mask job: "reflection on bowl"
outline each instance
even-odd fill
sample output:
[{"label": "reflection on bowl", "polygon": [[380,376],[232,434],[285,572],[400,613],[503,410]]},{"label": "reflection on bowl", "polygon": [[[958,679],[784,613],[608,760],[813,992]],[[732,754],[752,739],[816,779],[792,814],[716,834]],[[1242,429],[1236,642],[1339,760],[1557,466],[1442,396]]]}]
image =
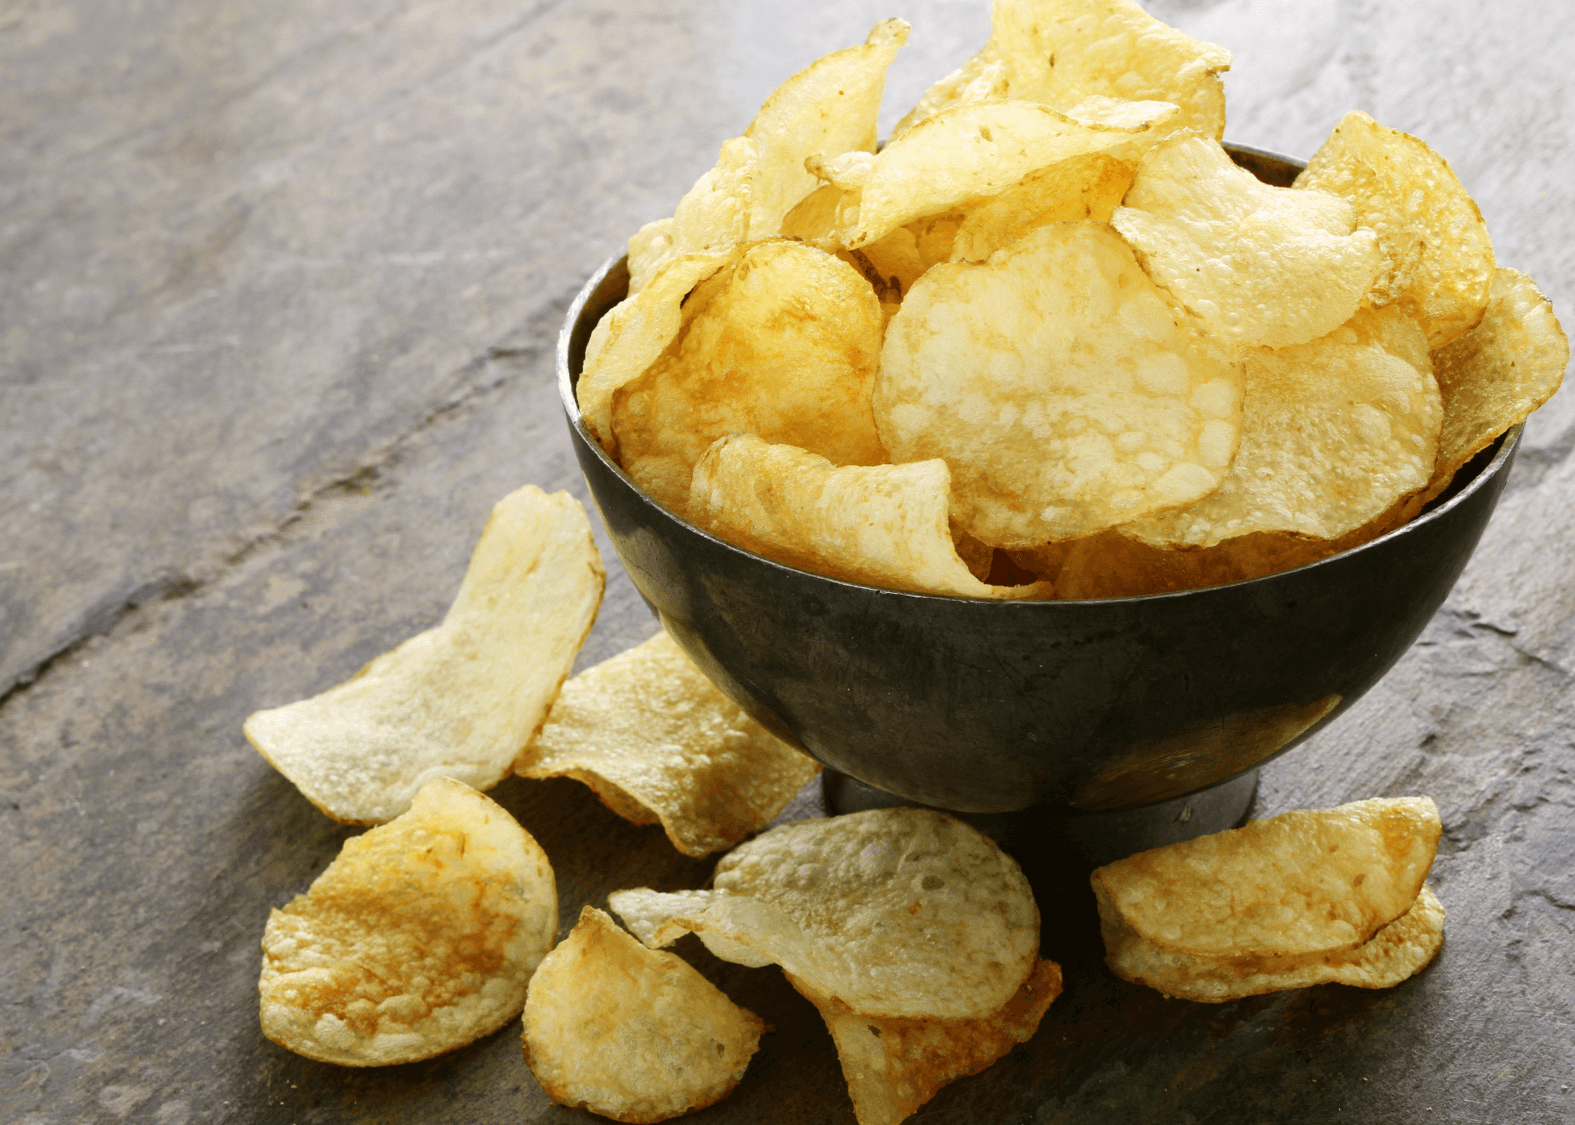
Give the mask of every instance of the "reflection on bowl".
[{"label": "reflection on bowl", "polygon": [[[1344,711],[1382,676],[1411,644],[1454,586],[1505,485],[1521,432],[1517,426],[1458,474],[1453,487],[1411,523],[1353,550],[1266,578],[1181,593],[1087,601],[986,601],[877,589],[793,569],[725,543],[654,502],[607,457],[581,420],[574,392],[591,329],[627,293],[628,269],[620,256],[593,275],[569,311],[558,349],[558,380],[577,456],[621,562],[669,631],[722,690],[771,730],[832,768],[905,799],[962,812],[997,813],[1036,807],[1051,813],[1137,808],[1229,781],[1297,744]],[[1300,166],[1270,154],[1237,149],[1235,158],[1268,182],[1287,184]]]}]

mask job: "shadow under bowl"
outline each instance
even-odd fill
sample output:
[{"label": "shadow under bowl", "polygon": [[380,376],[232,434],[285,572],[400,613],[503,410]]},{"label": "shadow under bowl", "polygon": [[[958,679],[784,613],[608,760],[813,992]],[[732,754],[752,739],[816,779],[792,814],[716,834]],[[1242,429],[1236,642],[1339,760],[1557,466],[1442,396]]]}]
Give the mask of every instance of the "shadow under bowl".
[{"label": "shadow under bowl", "polygon": [[[1051,817],[1156,806],[1238,778],[1321,730],[1377,682],[1415,640],[1457,581],[1504,488],[1521,434],[1517,426],[1462,470],[1449,490],[1409,524],[1353,550],[1265,578],[1173,594],[1086,601],[995,601],[891,591],[801,571],[732,546],[669,511],[639,489],[585,429],[574,391],[594,324],[627,292],[627,265],[620,255],[596,271],[570,309],[558,346],[558,379],[578,460],[624,567],[666,628],[720,689],[772,732],[837,771],[899,798],[964,813],[1008,813],[1031,808]],[[1232,156],[1268,182],[1288,184],[1300,165],[1269,154],[1236,148]]]}]

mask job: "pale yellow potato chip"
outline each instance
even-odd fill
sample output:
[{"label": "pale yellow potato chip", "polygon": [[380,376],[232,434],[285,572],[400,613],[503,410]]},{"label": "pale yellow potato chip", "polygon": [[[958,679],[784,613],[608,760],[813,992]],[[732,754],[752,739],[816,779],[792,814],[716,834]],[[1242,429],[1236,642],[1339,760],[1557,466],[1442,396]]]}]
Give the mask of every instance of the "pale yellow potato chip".
[{"label": "pale yellow potato chip", "polygon": [[759,160],[759,173],[750,208],[749,238],[757,240],[778,234],[789,211],[817,187],[817,178],[805,169],[805,158],[816,155],[831,157],[854,150],[874,151],[877,139],[877,119],[887,68],[908,37],[909,25],[900,19],[888,19],[874,26],[864,45],[828,54],[790,78],[769,97],[745,134],[755,145]]},{"label": "pale yellow potato chip", "polygon": [[696,466],[687,508],[690,519],[728,542],[794,567],[849,581],[916,592],[979,597],[1032,597],[1020,587],[992,587],[976,577],[955,549],[949,521],[950,477],[944,461],[934,460],[897,465],[840,467],[794,446],[769,444],[752,435],[737,435],[717,441]]},{"label": "pale yellow potato chip", "polygon": [[888,328],[873,402],[882,440],[896,463],[943,458],[952,472],[952,517],[984,543],[1012,549],[1083,535],[1204,497],[1224,479],[1240,434],[1242,370],[1230,351],[1197,328],[1145,275],[1128,247],[1107,224],[1070,221],[1039,228],[982,264],[957,263],[933,267],[914,286]]},{"label": "pale yellow potato chip", "polygon": [[1494,254],[1482,214],[1444,159],[1416,137],[1382,126],[1364,113],[1354,111],[1346,115],[1294,182],[1296,187],[1331,192],[1352,202],[1358,224],[1375,230],[1385,259],[1370,296],[1374,304],[1400,303],[1422,323],[1435,350],[1474,327],[1483,315],[1495,266]]},{"label": "pale yellow potato chip", "polygon": [[757,1015],[739,1006],[676,955],[649,949],[622,931],[605,912],[585,905],[573,931],[546,956],[532,980],[524,1007],[523,1040],[525,1058],[543,1091],[559,1104],[582,1108],[617,1121],[645,1125],[704,1108],[728,1096],[742,1078],[766,1028]]},{"label": "pale yellow potato chip", "polygon": [[1376,235],[1356,225],[1354,207],[1337,195],[1269,186],[1235,164],[1218,142],[1187,134],[1158,143],[1142,160],[1124,202],[1109,220],[1136,251],[1147,273],[1232,345],[1280,348],[1317,339],[1347,322],[1360,305],[1383,264]]},{"label": "pale yellow potato chip", "polygon": [[781,225],[781,234],[785,237],[797,239],[821,249],[834,251],[840,248],[834,236],[837,229],[842,205],[847,192],[833,184],[827,183],[821,185],[804,198],[785,216]]},{"label": "pale yellow potato chip", "polygon": [[1372,989],[1393,987],[1427,967],[1442,945],[1445,911],[1433,891],[1425,884],[1407,911],[1377,931],[1368,941],[1350,950],[1289,956],[1195,957],[1173,952],[1143,939],[1108,910],[1108,903],[1101,899],[1101,914],[1107,950],[1107,963],[1120,978],[1154,988],[1169,996],[1208,1003],[1220,1003],[1266,993],[1332,983]]},{"label": "pale yellow potato chip", "polygon": [[1340,952],[1358,947],[1405,912],[1416,899],[1433,860],[1442,829],[1437,808],[1429,797],[1362,800],[1327,810],[1300,810],[1251,822],[1244,827],[1146,851],[1098,869],[1090,876],[1097,893],[1106,896],[1110,911],[1139,936],[1164,949],[1197,957],[1279,957]]},{"label": "pale yellow potato chip", "polygon": [[538,843],[497,804],[459,782],[439,778],[423,786],[407,811],[391,822],[346,841],[340,854],[303,894],[270,914],[262,942],[263,960],[259,985],[261,1026],[266,1037],[305,1057],[350,1066],[388,1065],[424,1059],[464,1045],[503,1026],[521,1011],[531,975],[551,947],[557,926],[557,897],[552,867]]},{"label": "pale yellow potato chip", "polygon": [[789,975],[789,982],[816,1005],[832,1034],[859,1125],[898,1125],[953,1080],[982,1072],[1018,1044],[1031,1039],[1049,1006],[1062,990],[1061,968],[1054,962],[1039,960],[1020,989],[1000,1010],[982,1019],[953,1020],[880,1018],[863,1015]]},{"label": "pale yellow potato chip", "polygon": [[869,1016],[954,1019],[987,1017],[1001,1009],[1028,977],[1038,956],[1039,916],[1030,887],[1016,863],[978,830],[936,810],[904,807],[794,822],[771,830],[727,854],[717,866],[711,890],[665,894],[648,890],[622,891],[609,896],[610,906],[649,947],[668,944],[683,932],[697,932],[718,957],[756,966],[773,962],[817,992]]},{"label": "pale yellow potato chip", "polygon": [[403,813],[422,786],[437,776],[455,778],[478,789],[487,789],[506,776],[547,713],[597,615],[605,574],[582,506],[566,493],[548,494],[527,485],[495,504],[458,593],[442,623],[374,659],[353,678],[313,698],[252,714],[243,725],[246,738],[317,807],[338,821],[367,824],[384,822]]},{"label": "pale yellow potato chip", "polygon": [[875,429],[870,399],[885,322],[875,293],[855,269],[830,254],[796,242],[777,239],[752,246],[730,272],[713,278],[683,306],[681,334],[647,371],[618,389],[612,399],[612,427],[621,464],[642,488],[681,515],[686,509],[693,466],[716,439],[732,433],[756,433],[770,441],[792,443],[842,464],[871,465],[888,460]]},{"label": "pale yellow potato chip", "polygon": [[886,145],[874,159],[842,170],[843,174],[862,168],[861,174],[837,185],[857,193],[857,201],[845,200],[841,214],[845,226],[837,233],[844,247],[860,248],[915,220],[1002,192],[1032,173],[1069,159],[1098,153],[1129,154],[1158,138],[1177,111],[1170,103],[1091,103],[1080,115],[1029,102],[1011,101],[960,105],[941,112]]},{"label": "pale yellow potato chip", "polygon": [[586,783],[617,814],[639,824],[660,823],[674,846],[686,855],[701,856],[730,847],[764,828],[819,770],[818,763],[774,737],[717,689],[664,630],[643,643],[573,677],[563,687],[543,727],[515,768],[527,778],[569,776]]},{"label": "pale yellow potato chip", "polygon": [[1101,152],[1061,161],[1032,174],[998,194],[967,208],[956,231],[950,258],[957,261],[983,262],[994,252],[1018,240],[1034,228],[1056,222],[1092,219],[1107,222],[1132,183],[1136,166]]},{"label": "pale yellow potato chip", "polygon": [[630,278],[628,296],[638,294],[668,262],[693,254],[727,254],[743,244],[750,233],[751,208],[758,191],[757,182],[761,174],[760,161],[753,141],[746,137],[730,139],[722,146],[716,166],[703,175],[680,201],[672,217],[644,225],[628,242],[627,261]]},{"label": "pale yellow potato chip", "polygon": [[1569,343],[1549,303],[1528,276],[1507,267],[1494,272],[1490,300],[1481,323],[1464,336],[1433,353],[1434,367],[1443,398],[1443,421],[1438,460],[1432,482],[1420,500],[1424,503],[1444,490],[1460,467],[1512,426],[1523,421],[1558,390],[1569,362]]},{"label": "pale yellow potato chip", "polygon": [[[1155,547],[1178,545],[1204,547],[1258,532],[1287,532],[1319,540],[1337,540],[1370,525],[1406,497],[1424,488],[1433,473],[1443,409],[1437,383],[1427,367],[1420,370],[1400,355],[1418,356],[1422,331],[1402,308],[1362,309],[1350,323],[1316,341],[1282,349],[1252,349],[1246,352],[1246,390],[1240,449],[1218,490],[1192,505],[1123,525],[1122,533]],[[1395,345],[1395,337],[1412,336],[1410,346]]]},{"label": "pale yellow potato chip", "polygon": [[1169,129],[1193,129],[1216,140],[1224,134],[1225,104],[1221,73],[1231,68],[1231,54],[1224,48],[1191,38],[1151,17],[1134,0],[995,0],[992,9],[992,34],[989,43],[962,68],[936,84],[894,130],[895,138],[944,109],[988,97],[1017,99],[1067,108],[1095,95],[1134,101],[1169,101],[1183,111]]}]

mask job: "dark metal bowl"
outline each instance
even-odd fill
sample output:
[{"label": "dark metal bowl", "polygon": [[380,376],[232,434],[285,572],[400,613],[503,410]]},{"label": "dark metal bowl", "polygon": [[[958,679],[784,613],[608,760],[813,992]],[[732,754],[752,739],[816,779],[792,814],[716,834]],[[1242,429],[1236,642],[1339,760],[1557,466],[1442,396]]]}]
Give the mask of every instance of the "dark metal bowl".
[{"label": "dark metal bowl", "polygon": [[[628,273],[622,256],[610,260],[589,280],[568,313],[558,347],[558,378],[576,453],[617,552],[630,577],[670,632],[721,689],[769,729],[837,771],[908,800],[962,812],[1001,813],[1036,807],[1049,815],[1137,808],[1182,797],[1238,777],[1298,743],[1343,712],[1387,671],[1417,637],[1459,577],[1505,485],[1521,431],[1515,428],[1459,474],[1452,489],[1405,527],[1330,559],[1260,579],[1194,591],[1110,600],[1004,602],[888,591],[800,571],[732,546],[672,513],[642,492],[602,450],[581,420],[574,389],[592,327],[627,291]],[[1266,181],[1287,184],[1301,165],[1270,154],[1238,148],[1232,155]]]}]

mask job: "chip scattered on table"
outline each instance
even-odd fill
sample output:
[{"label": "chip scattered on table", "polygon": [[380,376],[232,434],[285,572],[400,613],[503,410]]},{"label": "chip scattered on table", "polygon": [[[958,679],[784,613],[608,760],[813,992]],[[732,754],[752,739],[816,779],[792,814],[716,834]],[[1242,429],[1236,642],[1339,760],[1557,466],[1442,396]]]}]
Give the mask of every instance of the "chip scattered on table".
[{"label": "chip scattered on table", "polygon": [[503,1026],[522,1010],[530,977],[551,947],[557,926],[557,898],[552,866],[536,841],[493,801],[456,780],[438,779],[425,784],[405,814],[346,842],[340,854],[303,894],[270,914],[264,936],[260,987],[262,1032],[270,1039],[307,1058],[350,1066],[377,1066],[421,1060],[460,1047]]},{"label": "chip scattered on table", "polygon": [[524,1007],[523,1041],[526,1060],[544,1091],[557,1102],[627,1123],[653,1123],[709,1106],[730,1094],[743,1076],[765,1027],[759,1017],[735,1004],[691,966],[673,954],[649,949],[620,929],[606,913],[586,905],[574,930],[545,957],[532,980]]},{"label": "chip scattered on table", "polygon": [[575,676],[565,684],[545,723],[516,768],[526,778],[568,776],[584,782],[617,814],[638,824],[660,823],[675,847],[686,855],[701,856],[730,847],[764,828],[821,768],[813,760],[777,739],[722,694],[664,630],[641,644]]},{"label": "chip scattered on table", "polygon": [[564,492],[548,495],[527,485],[494,506],[456,598],[442,623],[373,660],[353,678],[312,698],[251,715],[243,729],[251,743],[318,808],[341,823],[383,823],[404,812],[419,789],[434,777],[452,777],[485,790],[507,776],[552,703],[597,615],[605,574],[582,506]]}]

